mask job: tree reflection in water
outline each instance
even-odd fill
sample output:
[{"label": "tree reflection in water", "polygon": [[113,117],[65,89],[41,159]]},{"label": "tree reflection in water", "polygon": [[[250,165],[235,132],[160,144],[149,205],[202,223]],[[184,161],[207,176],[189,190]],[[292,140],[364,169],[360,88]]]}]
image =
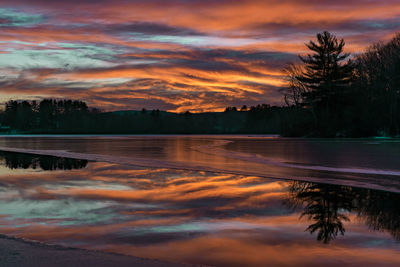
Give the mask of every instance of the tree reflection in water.
[{"label": "tree reflection in water", "polygon": [[[312,234],[317,232],[317,240],[327,244],[339,235],[345,235],[345,222],[350,221],[350,214],[354,214],[358,219],[366,224],[371,229],[377,231],[384,231],[390,233],[396,240],[400,241],[400,194],[391,192],[338,185],[322,184],[308,182],[294,181],[289,184],[289,190],[288,197],[285,204],[294,210],[300,210],[302,216],[313,222],[305,229]],[[21,168],[26,169],[30,168],[35,169],[40,168],[44,170],[68,170],[85,168],[88,164],[88,160],[80,160],[76,159],[8,152],[0,151],[0,156],[4,161],[7,167],[13,169]]]},{"label": "tree reflection in water", "polygon": [[40,168],[47,171],[58,170],[64,170],[81,169],[86,167],[88,162],[87,160],[82,160],[69,158],[65,158],[50,156],[37,155],[20,153],[8,152],[0,151],[0,157],[4,159],[6,166],[11,169],[29,169],[27,168],[35,169]]},{"label": "tree reflection in water", "polygon": [[297,210],[301,210],[301,217],[305,217],[314,222],[305,229],[311,233],[317,232],[317,240],[327,244],[340,234],[344,235],[345,231],[344,222],[350,221],[348,215],[352,213],[356,214],[357,218],[366,223],[370,229],[389,232],[395,239],[400,241],[400,194],[396,193],[338,185],[322,184],[307,182],[294,181],[290,186],[289,197],[286,203],[290,208]]},{"label": "tree reflection in water", "polygon": [[358,208],[356,211],[359,217],[363,219],[364,221],[371,229],[379,231],[386,231],[392,235],[396,240],[400,241],[400,194],[389,192],[374,190],[364,190],[363,194],[359,194],[358,203],[359,203]]}]

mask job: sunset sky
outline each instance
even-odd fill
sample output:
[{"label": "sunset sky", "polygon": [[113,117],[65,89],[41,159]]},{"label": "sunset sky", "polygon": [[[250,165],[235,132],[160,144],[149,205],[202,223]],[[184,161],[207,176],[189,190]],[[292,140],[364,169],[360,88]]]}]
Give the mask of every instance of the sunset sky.
[{"label": "sunset sky", "polygon": [[287,63],[297,60],[297,54],[306,52],[304,44],[319,32],[328,30],[345,39],[347,52],[362,52],[368,45],[379,40],[389,40],[400,28],[400,0],[220,0],[70,0],[66,1],[44,0],[0,0],[0,102],[16,99],[68,98],[84,100],[90,105],[105,110],[138,109],[159,109],[177,112],[192,111],[221,111],[227,106],[255,105],[260,103],[283,104],[278,89],[283,86],[282,68]]}]

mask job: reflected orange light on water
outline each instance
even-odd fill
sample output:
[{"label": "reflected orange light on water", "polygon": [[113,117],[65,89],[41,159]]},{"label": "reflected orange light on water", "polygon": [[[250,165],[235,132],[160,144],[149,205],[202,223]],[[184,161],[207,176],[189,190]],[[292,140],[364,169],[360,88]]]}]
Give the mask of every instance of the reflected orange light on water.
[{"label": "reflected orange light on water", "polygon": [[[341,196],[351,193],[351,188],[342,186],[320,185],[305,182],[275,181],[261,177],[157,168],[137,168],[111,163],[91,162],[83,169],[47,171],[20,170],[16,173],[5,167],[3,162],[0,174],[0,188],[7,188],[8,194],[1,194],[0,219],[1,232],[12,235],[41,241],[172,261],[223,266],[263,266],[267,264],[286,266],[318,266],[323,262],[325,266],[335,266],[339,262],[356,262],[365,266],[372,265],[378,261],[383,264],[394,265],[399,264],[398,249],[393,238],[398,230],[383,225],[384,232],[373,232],[364,223],[375,211],[369,207],[360,206],[360,213],[343,210],[335,210],[350,220],[343,221],[346,232],[345,236],[330,236],[330,245],[324,245],[315,240],[317,233],[311,234],[304,230],[315,221],[306,217],[310,214],[304,207],[311,204],[320,203],[326,193],[333,192],[336,201],[348,201]],[[361,189],[357,189],[356,195],[364,194]],[[300,219],[302,213],[309,214]],[[294,204],[302,203],[296,209]]]}]

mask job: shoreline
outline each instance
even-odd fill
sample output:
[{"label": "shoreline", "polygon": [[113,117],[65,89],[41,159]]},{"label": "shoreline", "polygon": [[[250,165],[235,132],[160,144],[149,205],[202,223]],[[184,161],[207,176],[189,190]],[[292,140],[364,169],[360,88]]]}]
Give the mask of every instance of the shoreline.
[{"label": "shoreline", "polygon": [[261,138],[266,137],[270,138],[299,139],[306,139],[304,140],[314,139],[329,140],[327,139],[340,140],[383,140],[387,141],[392,140],[396,141],[400,140],[400,136],[397,135],[393,136],[362,136],[358,137],[354,136],[346,136],[342,137],[334,136],[336,137],[316,136],[285,136],[278,133],[77,133],[31,133],[5,133],[0,133],[0,137],[115,137],[145,137],[147,136],[152,137],[156,136],[169,137],[181,136],[194,137],[214,137],[212,136],[219,137],[223,136],[228,137],[252,137],[256,138],[259,137]]},{"label": "shoreline", "polygon": [[71,266],[78,267],[86,267],[90,266],[103,267],[111,266],[126,267],[136,266],[139,267],[143,266],[154,267],[169,267],[176,266],[180,267],[199,266],[205,265],[193,265],[181,263],[166,262],[160,260],[143,258],[107,252],[56,245],[0,234],[0,262],[2,267],[17,267],[21,266],[42,267],[49,267],[53,266],[62,267],[67,267]]}]

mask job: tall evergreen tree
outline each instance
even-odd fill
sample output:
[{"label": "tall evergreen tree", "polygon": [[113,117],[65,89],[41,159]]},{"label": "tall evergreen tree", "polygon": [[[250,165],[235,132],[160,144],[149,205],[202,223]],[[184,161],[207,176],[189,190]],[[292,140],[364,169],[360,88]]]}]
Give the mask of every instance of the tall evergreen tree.
[{"label": "tall evergreen tree", "polygon": [[340,122],[343,118],[343,109],[346,99],[347,90],[349,86],[353,72],[352,63],[348,60],[349,54],[343,52],[345,44],[344,39],[338,40],[336,36],[326,31],[317,35],[317,42],[311,41],[306,45],[312,52],[312,53],[300,58],[304,65],[304,70],[301,74],[297,76],[297,79],[305,88],[302,94],[302,101],[305,106],[311,107],[315,115],[315,122],[319,134],[328,135],[336,134],[340,127]]}]

